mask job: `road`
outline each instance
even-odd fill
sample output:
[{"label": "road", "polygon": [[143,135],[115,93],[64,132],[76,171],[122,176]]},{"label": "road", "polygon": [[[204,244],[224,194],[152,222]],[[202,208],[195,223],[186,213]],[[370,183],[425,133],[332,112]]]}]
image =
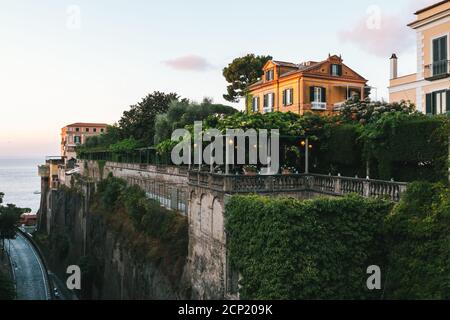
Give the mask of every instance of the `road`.
[{"label": "road", "polygon": [[45,275],[44,265],[40,259],[38,254],[33,247],[25,237],[18,233],[16,239],[10,241],[10,255],[14,270],[17,289],[17,300],[50,300],[50,293],[47,284],[47,279]]}]

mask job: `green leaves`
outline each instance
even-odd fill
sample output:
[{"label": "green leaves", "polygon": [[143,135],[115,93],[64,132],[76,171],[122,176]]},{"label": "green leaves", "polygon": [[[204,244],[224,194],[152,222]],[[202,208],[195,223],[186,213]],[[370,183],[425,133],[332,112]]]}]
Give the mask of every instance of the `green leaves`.
[{"label": "green leaves", "polygon": [[340,199],[319,199],[308,201],[301,201],[290,199],[275,199],[256,196],[236,197],[232,198],[226,208],[226,219],[231,263],[243,276],[241,295],[242,299],[338,299],[379,298],[365,288],[366,268],[372,264],[383,264],[384,260],[380,258],[378,242],[384,218],[390,209],[390,204],[379,200],[368,200],[354,195]]},{"label": "green leaves", "polygon": [[245,97],[248,91],[248,86],[254,83],[261,77],[263,73],[262,69],[266,62],[273,58],[270,56],[257,56],[253,54],[248,54],[248,55],[234,59],[228,66],[223,69],[223,75],[229,84],[227,88],[227,94],[223,95],[224,99],[231,102],[239,102],[239,98]]}]

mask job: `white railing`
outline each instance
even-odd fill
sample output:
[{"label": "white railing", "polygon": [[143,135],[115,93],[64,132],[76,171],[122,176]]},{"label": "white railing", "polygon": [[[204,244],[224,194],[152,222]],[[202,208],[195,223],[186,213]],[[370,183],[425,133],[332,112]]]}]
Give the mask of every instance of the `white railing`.
[{"label": "white railing", "polygon": [[314,110],[326,110],[327,104],[326,102],[312,102],[311,104],[311,108]]}]

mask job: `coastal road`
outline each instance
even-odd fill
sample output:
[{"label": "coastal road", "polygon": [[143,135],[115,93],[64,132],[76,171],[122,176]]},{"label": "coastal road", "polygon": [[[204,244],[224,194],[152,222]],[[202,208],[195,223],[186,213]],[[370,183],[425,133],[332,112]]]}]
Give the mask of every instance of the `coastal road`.
[{"label": "coastal road", "polygon": [[17,289],[17,300],[50,300],[50,294],[47,283],[47,278],[45,274],[45,268],[38,254],[28,240],[18,232],[16,239],[10,241],[10,254],[11,260],[14,270],[15,278]]}]

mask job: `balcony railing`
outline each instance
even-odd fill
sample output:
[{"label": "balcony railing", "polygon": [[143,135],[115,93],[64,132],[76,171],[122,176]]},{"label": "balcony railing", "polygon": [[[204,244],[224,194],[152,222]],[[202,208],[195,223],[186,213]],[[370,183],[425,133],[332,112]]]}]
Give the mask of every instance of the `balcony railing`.
[{"label": "balcony railing", "polygon": [[326,110],[327,104],[326,102],[311,102],[311,106],[312,110]]},{"label": "balcony railing", "polygon": [[450,76],[450,60],[443,60],[441,61],[435,62],[429,65],[425,66],[425,71],[424,76],[426,80],[436,80],[448,77]]}]

